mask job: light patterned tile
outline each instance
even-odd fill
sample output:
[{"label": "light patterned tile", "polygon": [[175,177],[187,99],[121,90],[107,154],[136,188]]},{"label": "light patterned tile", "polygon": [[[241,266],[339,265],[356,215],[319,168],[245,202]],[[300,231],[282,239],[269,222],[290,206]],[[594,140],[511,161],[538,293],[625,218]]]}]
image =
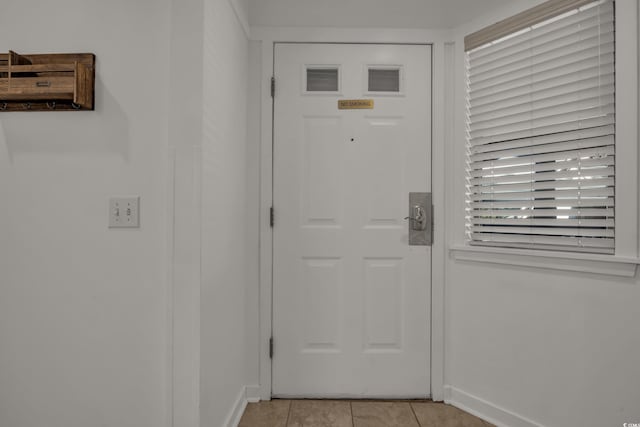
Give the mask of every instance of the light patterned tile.
[{"label": "light patterned tile", "polygon": [[287,419],[291,402],[288,400],[273,400],[269,401],[264,401],[256,403],[249,403],[242,417],[238,427],[286,427]]},{"label": "light patterned tile", "polygon": [[408,402],[352,402],[352,408],[354,427],[419,427],[414,414]]},{"label": "light patterned tile", "polygon": [[429,402],[411,403],[411,405],[421,426],[422,427],[487,427],[492,425],[483,420],[452,406],[443,403]]},{"label": "light patterned tile", "polygon": [[291,403],[289,418],[287,427],[352,427],[352,419],[350,403],[345,401],[313,400],[296,400]]}]

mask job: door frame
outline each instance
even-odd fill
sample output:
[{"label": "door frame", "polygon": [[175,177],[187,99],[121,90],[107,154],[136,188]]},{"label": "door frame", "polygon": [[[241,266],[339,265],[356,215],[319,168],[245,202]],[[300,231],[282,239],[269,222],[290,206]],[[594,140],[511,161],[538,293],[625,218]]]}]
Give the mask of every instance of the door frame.
[{"label": "door frame", "polygon": [[[434,228],[431,265],[431,397],[435,402],[444,400],[445,365],[444,360],[445,349],[444,296],[447,226],[444,213],[445,200],[444,159],[453,135],[453,97],[444,94],[452,95],[454,82],[452,77],[455,50],[448,31],[428,30],[389,30],[314,28],[257,28],[252,29],[251,40],[260,42],[261,67],[260,104],[259,145],[260,149],[259,268],[259,384],[247,387],[247,399],[252,400],[271,400],[272,368],[269,342],[272,335],[273,249],[273,230],[270,225],[270,211],[273,201],[273,158],[274,106],[271,94],[271,81],[274,71],[276,44],[295,43],[393,44],[431,45],[432,89],[431,169],[434,212]],[[445,106],[440,109],[433,106]]]}]

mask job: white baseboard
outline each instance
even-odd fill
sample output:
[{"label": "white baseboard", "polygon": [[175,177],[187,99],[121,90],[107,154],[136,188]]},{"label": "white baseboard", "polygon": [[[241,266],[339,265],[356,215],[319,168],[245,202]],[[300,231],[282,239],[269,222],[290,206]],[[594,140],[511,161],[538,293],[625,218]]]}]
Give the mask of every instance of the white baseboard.
[{"label": "white baseboard", "polygon": [[474,415],[499,427],[545,427],[540,424],[482,399],[451,386],[445,385],[444,389],[445,403],[450,404],[473,415]]},{"label": "white baseboard", "polygon": [[247,405],[246,391],[247,387],[242,387],[232,408],[228,415],[224,424],[223,423],[224,427],[237,427]]},{"label": "white baseboard", "polygon": [[261,390],[260,386],[256,385],[252,385],[254,386],[246,386],[246,398],[247,402],[252,403],[259,402],[261,399]]}]

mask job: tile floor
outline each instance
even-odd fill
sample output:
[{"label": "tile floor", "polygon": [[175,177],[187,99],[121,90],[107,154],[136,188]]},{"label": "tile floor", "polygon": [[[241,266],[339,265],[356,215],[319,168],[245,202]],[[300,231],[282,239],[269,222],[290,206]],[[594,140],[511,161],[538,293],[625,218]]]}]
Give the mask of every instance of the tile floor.
[{"label": "tile floor", "polygon": [[427,401],[375,401],[321,400],[276,400],[248,404],[238,427],[488,427],[493,425],[449,405]]}]

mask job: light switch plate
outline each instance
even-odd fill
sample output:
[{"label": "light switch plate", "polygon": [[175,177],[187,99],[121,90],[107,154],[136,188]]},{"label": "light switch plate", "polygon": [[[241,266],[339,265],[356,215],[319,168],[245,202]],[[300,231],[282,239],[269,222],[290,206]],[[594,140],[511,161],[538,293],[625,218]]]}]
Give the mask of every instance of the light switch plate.
[{"label": "light switch plate", "polygon": [[133,197],[114,197],[109,199],[109,228],[134,228],[139,227],[139,205],[140,197],[137,196]]}]

